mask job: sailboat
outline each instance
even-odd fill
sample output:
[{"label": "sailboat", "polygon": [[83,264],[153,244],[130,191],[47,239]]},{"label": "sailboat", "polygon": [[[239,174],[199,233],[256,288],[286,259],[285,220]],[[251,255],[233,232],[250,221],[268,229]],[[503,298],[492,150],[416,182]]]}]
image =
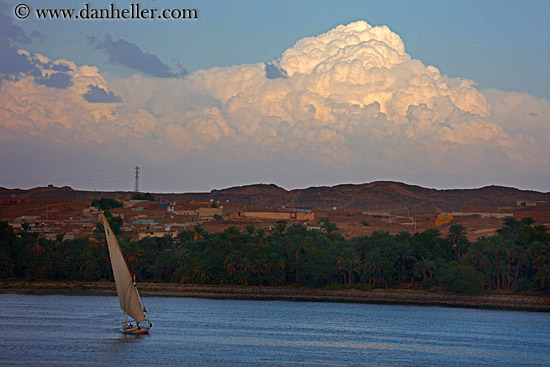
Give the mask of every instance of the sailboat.
[{"label": "sailboat", "polygon": [[135,282],[135,277],[132,277],[128,266],[116,237],[111,228],[105,215],[102,212],[101,215],[105,231],[117,292],[119,299],[121,308],[125,313],[125,319],[122,323],[122,332],[128,334],[147,334],[152,326],[150,321],[145,314],[146,310],[143,306]]}]

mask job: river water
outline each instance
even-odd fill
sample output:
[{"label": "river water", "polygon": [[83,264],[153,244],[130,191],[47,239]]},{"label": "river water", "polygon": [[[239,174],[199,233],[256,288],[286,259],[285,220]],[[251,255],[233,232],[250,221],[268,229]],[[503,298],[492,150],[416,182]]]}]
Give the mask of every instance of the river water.
[{"label": "river water", "polygon": [[153,324],[150,334],[143,336],[124,335],[119,331],[123,316],[116,297],[107,296],[34,295],[0,294],[0,323],[2,330],[0,341],[0,365],[66,366],[85,365],[115,366],[122,365],[155,366],[465,366],[529,366],[550,365],[550,313],[487,310],[414,306],[272,301],[221,300],[161,297],[142,297]]}]

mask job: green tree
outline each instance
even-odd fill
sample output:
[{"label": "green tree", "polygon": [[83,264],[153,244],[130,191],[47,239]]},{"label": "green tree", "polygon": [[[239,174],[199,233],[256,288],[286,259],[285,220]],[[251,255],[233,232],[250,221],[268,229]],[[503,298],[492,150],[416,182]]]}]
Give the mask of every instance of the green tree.
[{"label": "green tree", "polygon": [[538,241],[533,241],[530,246],[530,251],[532,255],[533,262],[537,267],[537,271],[542,267],[546,265],[550,265],[550,242],[546,243]]},{"label": "green tree", "polygon": [[204,229],[201,224],[198,224],[194,226],[194,230],[195,234],[194,239],[197,240],[204,238],[207,234],[207,233]]},{"label": "green tree", "polygon": [[334,235],[338,233],[338,228],[336,224],[329,221],[328,218],[321,218],[319,221],[322,230],[326,233],[329,238],[334,236]]},{"label": "green tree", "polygon": [[379,249],[374,249],[369,251],[363,260],[362,265],[367,279],[370,284],[377,286],[382,283],[382,275],[384,264],[384,259],[381,255]]},{"label": "green tree", "polygon": [[229,277],[230,283],[233,284],[233,279],[239,269],[240,259],[241,258],[240,253],[238,250],[234,250],[228,255],[224,261],[224,268],[227,273]]},{"label": "green tree", "polygon": [[495,273],[494,274],[494,282],[496,291],[501,289],[501,281],[500,260],[503,254],[506,250],[506,246],[504,241],[504,237],[501,235],[496,235],[490,237],[487,244],[487,248],[493,255],[493,264]]},{"label": "green tree", "polygon": [[454,224],[450,226],[449,231],[447,238],[452,244],[452,247],[455,249],[456,253],[457,260],[460,260],[464,250],[465,251],[465,247],[468,242],[466,231],[466,228],[460,224]]},{"label": "green tree", "polygon": [[[99,280],[103,274],[104,275],[102,266],[99,261],[99,257],[102,251],[100,247],[91,243],[88,238],[80,238],[64,242],[64,273],[68,276],[70,280],[81,280],[92,281]],[[111,275],[111,270],[109,267],[109,275]]]},{"label": "green tree", "polygon": [[121,216],[115,216],[117,217],[111,216],[108,219],[109,224],[112,230],[115,235],[119,235],[120,234],[120,230],[123,223],[123,220]]},{"label": "green tree", "polygon": [[279,238],[283,236],[286,232],[288,225],[286,221],[277,221],[274,229],[276,237]]},{"label": "green tree", "polygon": [[344,284],[351,284],[353,281],[353,275],[358,271],[360,264],[360,260],[358,255],[354,249],[350,247],[346,247],[342,249],[342,250],[337,260],[338,269],[345,274],[344,279]]},{"label": "green tree", "polygon": [[131,199],[134,200],[140,200],[155,201],[155,196],[150,193],[135,193],[132,197]]},{"label": "green tree", "polygon": [[550,290],[550,265],[543,265],[538,271],[535,280],[537,282],[540,289],[548,291]]},{"label": "green tree", "polygon": [[270,251],[265,259],[265,270],[264,277],[267,282],[272,286],[274,286],[284,282],[285,275],[283,270],[285,266],[285,262],[283,257],[276,251]]},{"label": "green tree", "polygon": [[308,243],[308,231],[302,224],[294,224],[288,228],[285,238],[285,247],[291,261],[289,263],[294,269],[296,285],[300,285],[300,269],[305,263],[303,257],[307,255],[307,249],[310,247]]},{"label": "green tree", "polygon": [[[473,266],[477,270],[486,275],[490,273],[492,265],[487,252],[489,242],[489,238],[484,236],[479,238],[470,245],[467,252],[463,258],[463,262],[467,265]],[[489,283],[489,280],[486,281]]]},{"label": "green tree", "polygon": [[422,258],[422,259],[416,262],[413,267],[414,275],[422,278],[422,282],[425,282],[427,278],[433,278],[435,274],[436,268],[436,264],[434,260],[426,259]]},{"label": "green tree", "polygon": [[204,284],[209,283],[213,276],[212,271],[211,265],[209,264],[208,259],[202,259],[198,261],[197,261],[193,268],[193,276],[196,282]]},{"label": "green tree", "polygon": [[123,203],[111,198],[102,198],[100,199],[94,199],[91,204],[91,206],[94,206],[102,210],[110,210],[116,208],[122,207]]},{"label": "green tree", "polygon": [[37,233],[32,235],[32,239],[26,243],[26,255],[24,258],[25,275],[27,279],[34,280],[42,280],[51,278],[54,264],[52,260],[53,250],[53,242],[42,238],[38,238]]},{"label": "green tree", "polygon": [[97,256],[98,252],[96,247],[90,244],[84,248],[80,250],[76,258],[76,266],[79,271],[78,279],[79,278],[82,280],[91,281],[98,280],[100,272],[100,268]]},{"label": "green tree", "polygon": [[440,284],[443,290],[454,293],[465,294],[481,294],[484,290],[483,283],[483,278],[473,267],[457,264],[455,263],[443,269],[439,279]]},{"label": "green tree", "polygon": [[399,262],[400,276],[400,281],[404,283],[408,269],[407,265],[411,262],[415,260],[415,258],[413,254],[413,250],[411,245],[412,237],[410,233],[405,231],[401,231],[396,237],[397,241],[395,247],[396,254]]},{"label": "green tree", "polygon": [[17,254],[15,250],[16,238],[15,232],[14,232],[12,227],[8,223],[7,221],[0,221],[0,278],[3,279],[10,278],[15,276],[15,257],[17,257]]}]

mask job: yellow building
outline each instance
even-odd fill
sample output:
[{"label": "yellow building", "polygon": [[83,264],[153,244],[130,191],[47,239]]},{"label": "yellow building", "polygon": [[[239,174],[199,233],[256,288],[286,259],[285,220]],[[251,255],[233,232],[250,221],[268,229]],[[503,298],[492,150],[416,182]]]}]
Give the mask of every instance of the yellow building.
[{"label": "yellow building", "polygon": [[435,225],[438,226],[439,226],[446,223],[450,223],[453,219],[453,216],[451,215],[438,215],[436,216]]},{"label": "yellow building", "polygon": [[263,219],[270,220],[296,220],[301,221],[310,220],[314,220],[314,212],[301,212],[293,211],[291,212],[243,212],[239,213],[239,216],[243,217]]}]

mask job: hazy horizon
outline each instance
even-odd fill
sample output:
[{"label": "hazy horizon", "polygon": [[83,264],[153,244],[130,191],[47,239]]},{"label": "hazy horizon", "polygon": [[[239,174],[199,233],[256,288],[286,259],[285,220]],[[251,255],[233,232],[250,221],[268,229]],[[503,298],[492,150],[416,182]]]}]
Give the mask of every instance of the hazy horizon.
[{"label": "hazy horizon", "polygon": [[[409,186],[417,186],[425,189],[442,190],[474,190],[493,186],[516,189],[523,191],[533,191],[543,193],[543,194],[550,193],[550,191],[535,190],[503,185],[491,184],[484,185],[477,187],[448,187],[440,188],[421,185],[399,181],[391,180],[375,180],[368,182],[345,182],[328,185],[314,185],[303,187],[287,188],[275,183],[260,182],[231,186],[213,188],[206,191],[198,190],[176,191],[169,192],[167,191],[162,191],[140,190],[139,193],[166,194],[181,194],[204,193],[209,193],[214,190],[222,190],[241,187],[264,185],[269,186],[274,185],[287,191],[299,190],[324,187],[335,187],[347,185],[352,185],[356,186],[365,185],[382,182],[401,184]],[[102,192],[120,192],[131,193],[136,192],[132,189],[101,190],[93,189],[84,189],[67,185],[60,185],[48,184],[29,187],[6,187],[0,186],[1,189],[16,190],[29,190],[41,188],[46,188],[53,185],[56,188],[61,188],[68,187],[76,191],[86,191],[91,192],[95,191]]]}]

